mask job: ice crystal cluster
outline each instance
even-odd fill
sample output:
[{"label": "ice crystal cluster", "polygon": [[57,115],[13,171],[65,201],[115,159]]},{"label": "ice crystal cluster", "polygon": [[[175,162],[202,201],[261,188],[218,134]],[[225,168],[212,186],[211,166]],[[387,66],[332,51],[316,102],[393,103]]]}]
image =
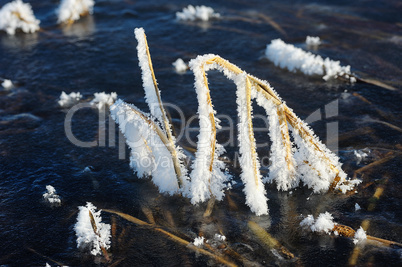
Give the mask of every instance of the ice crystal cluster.
[{"label": "ice crystal cluster", "polygon": [[51,204],[54,204],[59,205],[61,203],[61,199],[60,199],[59,195],[56,194],[56,191],[54,187],[50,185],[47,185],[46,188],[47,192],[43,194],[43,198]]},{"label": "ice crystal cluster", "polygon": [[[75,223],[74,229],[76,233],[77,239],[77,247],[83,249],[90,249],[92,254],[96,256],[102,254],[101,249],[102,247],[106,249],[110,248],[111,226],[108,224],[102,223],[101,211],[96,211],[96,207],[92,203],[88,202],[86,206],[80,206],[76,225]],[[96,233],[91,221],[90,213],[92,214],[96,227]]]},{"label": "ice crystal cluster", "polygon": [[330,234],[334,228],[335,224],[332,215],[328,212],[327,212],[319,214],[316,220],[314,219],[313,215],[308,215],[306,218],[301,221],[300,225],[310,227],[311,231],[316,232],[323,232],[327,234]]},{"label": "ice crystal cluster", "polygon": [[67,94],[63,91],[60,96],[58,102],[59,106],[65,108],[71,107],[72,106],[76,104],[82,99],[82,94],[81,96],[80,92],[72,92],[69,94]]},{"label": "ice crystal cluster", "polygon": [[356,244],[363,241],[367,239],[367,237],[366,233],[362,227],[360,227],[355,233],[353,241],[355,245]]},{"label": "ice crystal cluster", "polygon": [[323,59],[322,57],[305,51],[290,44],[287,44],[280,39],[274,39],[267,47],[265,53],[267,58],[272,61],[275,65],[293,72],[300,71],[307,75],[320,75],[325,81],[339,77],[347,78],[351,83],[356,82],[355,78],[351,76],[350,66],[341,66],[339,61],[334,61],[328,58]]},{"label": "ice crystal cluster", "polygon": [[16,0],[6,4],[0,9],[0,30],[6,31],[10,35],[14,35],[18,29],[25,33],[31,33],[35,32],[39,30],[39,25],[40,21],[36,19],[31,8],[31,5],[27,3],[24,3],[20,0]]},{"label": "ice crystal cluster", "polygon": [[99,92],[101,93],[95,93],[94,95],[94,99],[89,103],[93,106],[99,109],[100,110],[102,110],[104,107],[113,105],[117,98],[117,93],[115,92],[108,94],[104,92]]},{"label": "ice crystal cluster", "polygon": [[194,6],[190,5],[186,7],[180,12],[176,12],[176,17],[178,20],[189,21],[201,20],[202,21],[207,21],[213,18],[219,18],[220,14],[219,13],[215,13],[213,9],[211,7],[203,6],[205,5],[199,6]]},{"label": "ice crystal cluster", "polygon": [[321,43],[320,37],[307,36],[305,42],[307,46],[311,46],[316,47],[320,45]]},{"label": "ice crystal cluster", "polygon": [[93,10],[94,2],[93,0],[62,0],[58,10],[57,11],[58,19],[58,23],[70,23],[79,19],[83,16],[87,14],[92,14]]},{"label": "ice crystal cluster", "polygon": [[182,73],[186,72],[186,71],[188,68],[187,64],[180,58],[179,58],[174,62],[171,64],[174,66],[177,73]]},{"label": "ice crystal cluster", "polygon": [[11,80],[5,79],[4,80],[1,84],[3,88],[7,90],[12,88],[13,86],[13,84]]}]

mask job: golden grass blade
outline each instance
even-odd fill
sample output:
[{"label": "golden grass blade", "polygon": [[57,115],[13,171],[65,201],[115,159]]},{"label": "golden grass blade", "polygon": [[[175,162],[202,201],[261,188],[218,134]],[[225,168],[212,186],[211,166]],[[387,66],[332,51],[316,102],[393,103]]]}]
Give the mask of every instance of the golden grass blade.
[{"label": "golden grass blade", "polygon": [[203,215],[204,218],[209,217],[212,213],[214,206],[215,202],[215,198],[213,195],[209,200],[207,206],[207,207]]},{"label": "golden grass blade", "polygon": [[26,249],[38,255],[43,258],[56,264],[59,266],[67,266],[65,265],[64,264],[52,259],[53,258],[48,257],[44,255],[43,255],[35,250],[31,248],[28,248]]},{"label": "golden grass blade", "polygon": [[281,255],[282,256],[287,259],[291,259],[295,257],[293,253],[292,253],[285,247],[276,239],[270,235],[267,231],[256,223],[252,221],[248,221],[248,226],[249,228],[258,239],[259,243],[264,247],[269,250],[274,249],[278,251]]},{"label": "golden grass blade", "polygon": [[[169,232],[161,228],[157,227],[152,227],[151,229],[163,234],[164,235],[170,239],[194,251],[205,255],[210,257],[218,262],[227,266],[236,266],[235,264],[229,261],[218,255],[216,255],[210,252],[192,245],[192,243],[172,234]],[[154,226],[152,225],[147,223],[130,215],[120,212],[112,210],[107,209],[103,209],[104,212],[115,214],[135,224],[143,226]]]},{"label": "golden grass blade", "polygon": [[398,89],[390,85],[388,85],[380,81],[372,79],[366,79],[355,77],[357,80],[357,81],[365,83],[374,85],[380,87],[390,90],[394,91],[398,90]]},{"label": "golden grass blade", "polygon": [[398,156],[402,154],[402,153],[394,152],[389,152],[384,158],[380,159],[369,164],[360,168],[354,172],[354,177],[358,177],[356,176],[371,169],[377,166],[381,165]]},{"label": "golden grass blade", "polygon": [[257,189],[259,185],[260,176],[259,171],[257,160],[257,156],[255,140],[253,129],[252,118],[252,113],[251,108],[252,110],[251,99],[251,84],[249,78],[246,78],[246,91],[247,111],[248,129],[249,141],[250,145],[253,169],[254,179]]},{"label": "golden grass blade", "polygon": [[[95,234],[96,235],[100,237],[100,235],[97,229],[97,226],[93,215],[91,211],[88,208],[89,216],[92,228]],[[103,254],[107,262],[110,262],[110,259],[107,251],[103,245],[101,244],[99,244]]]},{"label": "golden grass blade", "polygon": [[153,215],[152,210],[145,206],[142,206],[141,209],[150,224],[155,224],[154,216]]},{"label": "golden grass blade", "polygon": [[288,170],[290,171],[290,175],[289,180],[290,178],[293,182],[296,178],[295,175],[295,170],[293,162],[292,147],[292,145],[290,139],[287,121],[284,111],[283,104],[278,106],[278,111],[279,123],[281,128],[282,142],[286,152],[286,159]]}]

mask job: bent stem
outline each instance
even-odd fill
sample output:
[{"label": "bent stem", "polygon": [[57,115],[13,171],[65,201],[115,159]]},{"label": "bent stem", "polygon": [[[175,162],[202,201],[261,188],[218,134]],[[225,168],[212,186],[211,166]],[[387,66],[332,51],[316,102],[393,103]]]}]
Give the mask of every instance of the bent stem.
[{"label": "bent stem", "polygon": [[[88,208],[89,216],[90,220],[93,231],[97,237],[98,236],[100,239],[101,237],[98,231],[94,217],[91,211]],[[107,262],[110,262],[110,259],[106,249],[99,241],[99,245],[105,258]]]},{"label": "bent stem", "polygon": [[181,170],[177,152],[175,148],[175,142],[171,131],[171,127],[168,119],[162,102],[160,93],[153,68],[153,66],[149,49],[145,32],[143,37],[144,39],[146,53],[148,61],[148,65],[150,70],[153,84],[156,97],[157,97],[159,108],[161,112],[162,116],[162,126],[166,135],[165,135],[167,142],[164,142],[166,146],[171,154],[173,159],[175,171],[177,176],[177,181],[180,189],[183,184]]}]

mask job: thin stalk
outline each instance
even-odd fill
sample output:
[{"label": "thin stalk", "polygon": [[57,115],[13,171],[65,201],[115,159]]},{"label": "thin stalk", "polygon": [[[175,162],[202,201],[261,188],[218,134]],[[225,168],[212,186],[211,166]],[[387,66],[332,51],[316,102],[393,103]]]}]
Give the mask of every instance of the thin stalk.
[{"label": "thin stalk", "polygon": [[175,241],[175,242],[184,246],[198,253],[204,254],[205,255],[213,259],[222,264],[224,264],[227,266],[235,266],[237,265],[229,261],[218,255],[212,253],[208,251],[201,248],[195,247],[197,246],[192,245],[192,243],[181,238],[159,227],[156,227],[132,216],[124,213],[112,210],[107,209],[103,209],[104,212],[115,214],[129,221],[138,225],[152,227],[149,229],[151,229],[157,232],[161,233],[171,240]]},{"label": "thin stalk", "polygon": [[[144,38],[147,56],[148,60],[148,64],[150,69],[156,95],[157,97],[160,110],[161,110],[163,123],[162,124],[164,128],[167,137],[168,143],[164,143],[168,148],[171,154],[174,162],[177,162],[177,167],[175,163],[175,171],[176,171],[179,188],[181,188],[183,183],[182,178],[178,157],[171,131],[171,128],[162,102],[155,75],[151,58],[147,41],[146,35],[144,32]],[[169,149],[170,145],[171,149]]]}]

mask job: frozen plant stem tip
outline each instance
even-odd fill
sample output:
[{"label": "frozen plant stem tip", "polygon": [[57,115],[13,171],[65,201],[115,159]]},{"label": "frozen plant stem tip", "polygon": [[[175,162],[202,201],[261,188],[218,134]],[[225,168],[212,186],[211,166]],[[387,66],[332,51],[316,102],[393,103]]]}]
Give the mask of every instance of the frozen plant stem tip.
[{"label": "frozen plant stem tip", "polygon": [[[355,181],[350,182],[341,168],[338,157],[326,148],[314,134],[307,124],[298,118],[268,83],[249,74],[217,55],[209,54],[198,57],[190,61],[189,65],[195,77],[194,87],[197,95],[200,131],[194,160],[191,167],[190,180],[186,176],[187,171],[182,163],[184,156],[175,144],[175,139],[171,132],[171,126],[166,116],[154,73],[144,30],[140,28],[134,30],[138,43],[137,49],[146,99],[152,114],[146,114],[134,106],[119,100],[111,107],[112,116],[125,136],[132,153],[131,165],[140,177],[150,175],[161,192],[173,193],[180,192],[191,199],[193,205],[211,199],[222,200],[226,189],[226,184],[232,177],[225,172],[225,164],[218,158],[225,153],[224,147],[217,142],[216,131],[220,126],[212,102],[206,72],[217,69],[236,84],[237,89],[236,94],[237,111],[239,119],[238,130],[240,158],[246,203],[255,214],[260,215],[268,214],[267,198],[264,182],[276,182],[278,190],[289,190],[303,183],[318,193],[339,188],[343,193],[353,188]],[[260,170],[260,163],[257,152],[252,119],[252,101],[265,109],[269,123],[269,137],[272,142],[270,153],[271,166],[267,177],[262,177]],[[158,163],[147,169],[134,159],[135,153],[155,163],[162,156],[168,158],[172,167],[158,170]],[[138,141],[135,146],[132,140]]]}]

